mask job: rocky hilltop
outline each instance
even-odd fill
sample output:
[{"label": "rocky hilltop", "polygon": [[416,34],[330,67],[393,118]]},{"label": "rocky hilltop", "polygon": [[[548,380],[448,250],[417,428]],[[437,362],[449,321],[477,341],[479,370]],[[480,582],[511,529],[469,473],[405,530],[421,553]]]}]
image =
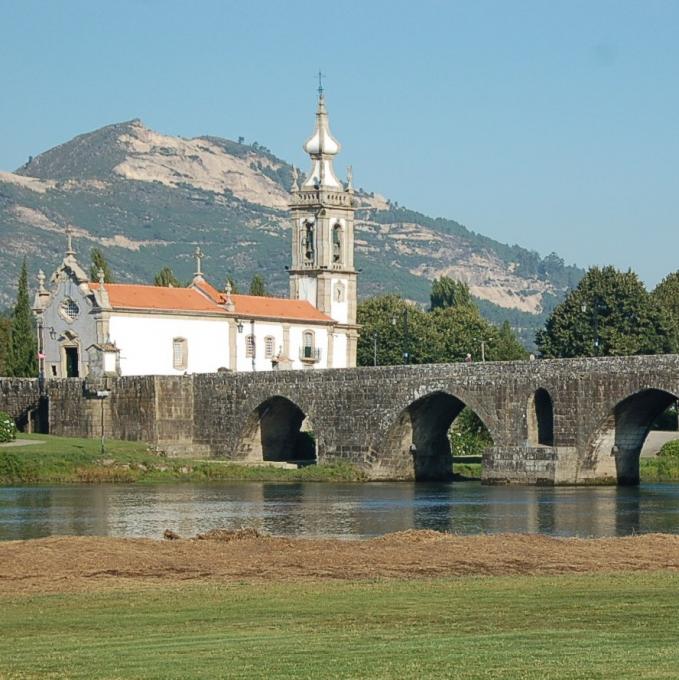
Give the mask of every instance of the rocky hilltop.
[{"label": "rocky hilltop", "polygon": [[[0,270],[0,308],[10,303],[21,257],[27,255],[32,270],[42,267],[49,272],[57,265],[64,245],[64,228],[71,225],[82,262],[88,261],[91,247],[102,247],[118,281],[151,281],[154,273],[167,264],[172,267],[180,279],[189,279],[193,271],[192,252],[197,244],[205,251],[204,270],[218,284],[230,273],[244,287],[254,272],[263,272],[272,293],[284,295],[288,288],[284,266],[289,262],[288,191],[292,181],[291,166],[257,144],[248,145],[210,136],[187,139],[159,134],[135,120],[89,132],[35,157],[13,173],[0,172],[0,233],[3,239],[4,265]],[[379,195],[360,190],[356,248],[358,265],[362,270],[359,293],[362,297],[388,291],[425,303],[433,277],[448,275],[467,282],[485,313],[496,320],[505,315],[516,326],[533,326],[581,275],[580,269],[566,266],[555,254],[542,258],[536,253],[517,246],[507,246],[477,234],[451,220],[436,219],[402,208]]]}]

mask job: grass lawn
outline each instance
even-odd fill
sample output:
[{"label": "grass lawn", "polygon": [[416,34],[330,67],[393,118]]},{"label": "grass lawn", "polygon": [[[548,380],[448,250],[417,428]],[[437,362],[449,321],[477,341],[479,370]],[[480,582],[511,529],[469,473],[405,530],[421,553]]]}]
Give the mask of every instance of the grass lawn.
[{"label": "grass lawn", "polygon": [[0,449],[0,485],[99,482],[146,482],[150,483],[186,481],[250,480],[263,481],[360,481],[364,476],[352,465],[313,465],[298,469],[284,469],[271,466],[249,467],[217,461],[198,461],[194,459],[166,458],[153,453],[146,443],[111,440],[105,441],[105,452],[102,456],[99,439],[74,438],[40,434],[20,434],[18,439],[34,440],[36,444]]},{"label": "grass lawn", "polygon": [[372,678],[431,678],[544,679],[549,678],[614,679],[677,678],[679,669],[679,574],[666,572],[545,577],[471,577],[441,580],[243,584],[170,584],[162,587],[77,594],[0,596],[0,677],[5,678]]}]

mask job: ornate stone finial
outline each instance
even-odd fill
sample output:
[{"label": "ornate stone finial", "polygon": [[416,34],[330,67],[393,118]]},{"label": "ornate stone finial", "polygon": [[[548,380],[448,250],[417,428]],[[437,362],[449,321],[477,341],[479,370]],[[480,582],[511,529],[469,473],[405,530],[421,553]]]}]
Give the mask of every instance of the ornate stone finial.
[{"label": "ornate stone finial", "polygon": [[105,274],[103,268],[100,267],[98,270],[97,275],[100,288],[103,288],[105,283]]},{"label": "ornate stone finial", "polygon": [[297,169],[293,164],[292,169],[292,181],[291,192],[295,192],[299,190],[299,186],[298,184],[299,174]]},{"label": "ornate stone finial", "polygon": [[41,293],[45,293],[46,291],[44,284],[45,284],[46,277],[43,271],[43,270],[40,269],[37,276],[38,284],[38,292]]},{"label": "ornate stone finial", "polygon": [[230,281],[228,278],[224,287],[225,300],[224,298],[224,305],[227,311],[234,311],[235,307],[231,297],[232,290],[232,286]]},{"label": "ornate stone finial", "polygon": [[347,168],[347,190],[349,191],[353,191],[353,169],[351,165],[350,164]]},{"label": "ornate stone finial", "polygon": [[194,254],[196,261],[196,270],[194,276],[197,277],[202,277],[202,260],[204,256],[203,252],[201,251],[200,247],[196,247]]},{"label": "ornate stone finial", "polygon": [[73,247],[73,238],[72,240],[73,231],[69,225],[65,230],[67,237],[67,245],[66,256],[75,256],[75,251]]}]

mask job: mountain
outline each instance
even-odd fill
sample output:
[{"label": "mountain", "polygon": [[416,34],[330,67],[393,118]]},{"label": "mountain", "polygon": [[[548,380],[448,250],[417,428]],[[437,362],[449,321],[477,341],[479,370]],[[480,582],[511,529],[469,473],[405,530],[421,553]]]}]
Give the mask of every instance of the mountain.
[{"label": "mountain", "polygon": [[[271,293],[286,295],[288,279],[284,268],[290,259],[287,202],[292,179],[292,167],[256,143],[250,145],[210,136],[187,139],[162,135],[133,120],[83,134],[32,159],[14,173],[0,172],[0,231],[5,255],[0,273],[0,308],[11,303],[21,258],[26,255],[33,272],[40,266],[47,274],[57,266],[65,245],[64,228],[71,226],[82,263],[89,263],[89,250],[102,247],[118,281],[152,282],[154,273],[169,264],[180,279],[188,280],[194,271],[193,251],[198,244],[206,254],[202,269],[218,285],[230,273],[243,289],[256,271],[264,274]],[[582,277],[582,270],[565,264],[555,253],[544,258],[519,246],[508,246],[478,234],[451,220],[432,218],[401,207],[379,195],[358,190],[356,252],[361,297],[392,291],[424,304],[428,299],[431,279],[444,274],[465,281],[491,321],[507,318],[528,337],[563,294]]]}]

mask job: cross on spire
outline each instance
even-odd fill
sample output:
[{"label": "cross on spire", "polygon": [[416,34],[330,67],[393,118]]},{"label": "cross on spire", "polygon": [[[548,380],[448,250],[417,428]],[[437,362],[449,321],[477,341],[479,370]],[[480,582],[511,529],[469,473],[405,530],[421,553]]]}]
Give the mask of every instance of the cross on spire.
[{"label": "cross on spire", "polygon": [[319,97],[322,97],[324,92],[323,84],[323,80],[322,80],[325,76],[326,75],[322,73],[320,69],[319,68],[318,75],[318,89]]},{"label": "cross on spire", "polygon": [[202,276],[202,260],[204,255],[199,246],[197,246],[194,255],[196,259],[196,273],[193,275],[197,277]]},{"label": "cross on spire", "polygon": [[73,232],[72,228],[69,225],[65,230],[67,237],[67,248],[66,255],[71,256],[75,255],[75,252],[73,246],[72,238]]}]

